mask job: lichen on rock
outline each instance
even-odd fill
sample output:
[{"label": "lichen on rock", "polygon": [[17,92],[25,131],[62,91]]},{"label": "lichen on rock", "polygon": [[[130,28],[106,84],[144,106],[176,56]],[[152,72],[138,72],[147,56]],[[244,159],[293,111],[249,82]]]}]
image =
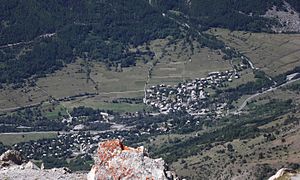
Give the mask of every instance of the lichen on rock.
[{"label": "lichen on rock", "polygon": [[165,162],[161,158],[157,159],[152,159],[148,156],[147,152],[143,147],[133,148],[125,146],[120,140],[111,140],[100,143],[95,159],[95,163],[88,175],[88,180],[95,180],[118,179],[144,179],[155,180],[176,179],[176,175],[170,171],[168,171]]}]

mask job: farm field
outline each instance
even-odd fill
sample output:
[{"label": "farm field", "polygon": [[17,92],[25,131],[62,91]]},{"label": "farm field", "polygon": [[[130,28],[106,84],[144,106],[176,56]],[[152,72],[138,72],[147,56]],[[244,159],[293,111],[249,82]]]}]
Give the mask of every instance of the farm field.
[{"label": "farm field", "polygon": [[144,86],[146,82],[148,74],[149,65],[140,62],[139,61],[135,67],[122,68],[122,71],[120,72],[113,70],[107,70],[102,64],[94,62],[91,68],[91,77],[98,86],[99,90],[98,92],[101,93],[123,92],[125,92],[129,91],[129,93],[133,91],[140,91],[144,89]]},{"label": "farm field", "polygon": [[63,69],[58,71],[53,74],[47,75],[47,77],[43,78],[39,78],[37,82],[36,81],[37,86],[44,90],[44,91],[48,93],[48,95],[53,97],[55,98],[59,98],[76,95],[87,92],[92,93],[96,92],[95,86],[92,82],[87,80],[87,75],[82,61],[80,60],[79,60],[74,63],[68,65],[64,68]]},{"label": "farm field", "polygon": [[278,34],[256,33],[251,33],[239,31],[235,31],[231,32],[225,29],[212,29],[208,32],[218,36],[217,37],[228,45],[238,50],[245,55],[250,58],[254,65],[264,71],[271,76],[275,76],[283,73],[294,68],[296,66],[300,65],[300,34]]},{"label": "farm field", "polygon": [[1,142],[5,145],[11,145],[22,142],[27,142],[33,140],[46,139],[53,138],[57,137],[57,132],[32,132],[28,133],[4,133],[0,134],[0,142]]},{"label": "farm field", "polygon": [[7,111],[12,110],[16,107],[21,107],[30,105],[34,104],[38,104],[42,101],[44,101],[48,99],[48,98],[47,94],[40,89],[36,87],[27,87],[20,89],[14,89],[11,87],[5,87],[5,89],[1,89],[0,92],[0,112],[3,111]]},{"label": "farm field", "polygon": [[100,100],[97,100],[97,98],[78,98],[78,99],[73,101],[63,102],[61,104],[68,109],[71,110],[75,107],[83,106],[95,108],[94,109],[108,110],[112,110],[118,112],[135,112],[145,110],[147,109],[146,105],[142,104],[136,104],[124,103],[120,103],[104,102]]},{"label": "farm field", "polygon": [[273,98],[273,99],[286,100],[291,99],[297,103],[300,103],[300,99],[299,92],[288,89],[291,85],[300,84],[300,80],[297,81],[292,83],[286,86],[282,87],[279,88],[271,92],[258,96],[253,99],[255,101],[261,102],[262,101],[267,101]]},{"label": "farm field", "polygon": [[230,62],[222,59],[223,54],[218,51],[214,51],[207,48],[201,48],[200,45],[195,42],[192,43],[192,45],[187,43],[183,41],[178,41],[172,44],[161,43],[161,46],[155,43],[151,45],[154,52],[159,55],[159,58],[153,69],[149,83],[149,85],[156,85],[162,83],[173,85],[183,81],[197,78],[206,77],[209,72],[216,71],[224,71],[232,69]]},{"label": "farm field", "polygon": [[[51,104],[47,102],[43,103],[40,107],[42,108],[40,108],[43,116],[48,118],[49,119],[55,119],[60,118],[60,116],[67,116],[68,116],[67,112],[67,108],[60,104]],[[59,117],[59,113],[60,115]]]},{"label": "farm field", "polygon": [[[250,100],[245,108],[246,109],[248,109],[254,105],[262,105],[270,102],[270,100],[274,99],[283,101],[292,100],[297,104],[299,104],[300,102],[299,91],[290,89],[292,87],[290,86],[298,85],[300,84],[300,80],[298,80],[294,82],[287,85],[288,86],[281,87],[275,90],[262,94],[259,95]],[[236,107],[240,107],[245,100],[249,97],[251,97],[248,95],[244,95],[236,101],[233,105]]]}]

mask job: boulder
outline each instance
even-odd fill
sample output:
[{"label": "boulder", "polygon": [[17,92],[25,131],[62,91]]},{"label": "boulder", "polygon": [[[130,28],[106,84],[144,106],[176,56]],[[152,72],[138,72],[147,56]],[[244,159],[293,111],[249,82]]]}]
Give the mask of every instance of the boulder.
[{"label": "boulder", "polygon": [[9,150],[7,151],[0,156],[0,161],[5,162],[13,162],[14,164],[21,165],[24,161],[20,152],[13,150]]},{"label": "boulder", "polygon": [[133,148],[125,146],[120,140],[111,140],[100,143],[95,159],[95,163],[88,175],[88,180],[95,180],[118,179],[133,179],[131,180],[146,179],[164,180],[171,179],[177,179],[176,175],[167,170],[167,167],[165,163],[161,158],[157,159],[153,159],[149,157],[144,147]]}]

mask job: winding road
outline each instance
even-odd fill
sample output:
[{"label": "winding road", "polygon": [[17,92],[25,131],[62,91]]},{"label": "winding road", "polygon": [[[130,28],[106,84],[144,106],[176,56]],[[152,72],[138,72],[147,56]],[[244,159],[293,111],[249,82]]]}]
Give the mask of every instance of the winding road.
[{"label": "winding road", "polygon": [[271,87],[268,89],[262,92],[254,94],[247,98],[238,109],[237,111],[233,112],[234,113],[240,113],[246,106],[249,101],[260,95],[265,94],[269,92],[273,91],[281,87],[283,87],[287,85],[297,81],[300,80],[300,78],[296,78],[298,79],[289,80],[285,83],[280,85],[273,88],[274,87]]}]

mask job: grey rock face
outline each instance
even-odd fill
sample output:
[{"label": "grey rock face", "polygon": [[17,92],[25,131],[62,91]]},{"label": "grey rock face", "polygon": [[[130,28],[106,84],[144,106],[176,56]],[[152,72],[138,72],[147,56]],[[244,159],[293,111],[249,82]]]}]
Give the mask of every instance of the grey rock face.
[{"label": "grey rock face", "polygon": [[161,158],[157,159],[153,159],[147,156],[147,153],[143,147],[133,148],[128,147],[123,145],[120,140],[113,140],[100,143],[98,151],[95,158],[95,164],[92,169],[88,175],[88,180],[128,179],[139,180],[139,179],[152,180],[152,179],[159,180],[176,179],[176,175],[170,171],[168,171],[164,161]]}]

